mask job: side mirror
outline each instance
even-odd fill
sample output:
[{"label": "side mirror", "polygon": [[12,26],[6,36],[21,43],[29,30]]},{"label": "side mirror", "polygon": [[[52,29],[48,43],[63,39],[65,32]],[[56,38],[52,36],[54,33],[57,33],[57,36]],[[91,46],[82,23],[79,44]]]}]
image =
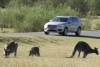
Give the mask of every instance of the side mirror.
[{"label": "side mirror", "polygon": [[69,24],[73,22],[72,21],[68,21]]}]

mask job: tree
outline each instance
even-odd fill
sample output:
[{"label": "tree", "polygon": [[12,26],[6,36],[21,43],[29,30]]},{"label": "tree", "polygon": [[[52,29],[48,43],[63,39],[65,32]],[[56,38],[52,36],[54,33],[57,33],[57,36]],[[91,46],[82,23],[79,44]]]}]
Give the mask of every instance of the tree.
[{"label": "tree", "polygon": [[45,0],[51,2],[54,7],[56,7],[61,4],[63,4],[68,0]]},{"label": "tree", "polygon": [[9,0],[0,0],[0,7],[5,8],[5,6],[11,1]]},{"label": "tree", "polygon": [[100,15],[100,0],[86,0],[89,10],[90,12],[91,10],[91,15]]},{"label": "tree", "polygon": [[74,8],[73,9],[78,11],[84,15],[86,15],[88,11],[89,10],[87,6],[87,2],[84,0],[67,0],[67,4],[70,6],[72,7],[70,8]]}]

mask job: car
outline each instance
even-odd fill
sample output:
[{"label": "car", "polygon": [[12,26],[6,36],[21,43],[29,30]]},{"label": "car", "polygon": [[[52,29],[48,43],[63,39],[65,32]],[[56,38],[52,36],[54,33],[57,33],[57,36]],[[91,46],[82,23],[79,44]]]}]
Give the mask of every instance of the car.
[{"label": "car", "polygon": [[65,35],[66,37],[67,33],[72,32],[70,33],[74,33],[78,36],[80,36],[81,32],[82,23],[79,18],[80,17],[74,16],[66,16],[60,15],[58,16],[57,16],[53,19],[46,23],[45,22],[44,28],[44,32],[47,36],[48,34],[49,36],[50,32],[56,32],[62,35]]}]

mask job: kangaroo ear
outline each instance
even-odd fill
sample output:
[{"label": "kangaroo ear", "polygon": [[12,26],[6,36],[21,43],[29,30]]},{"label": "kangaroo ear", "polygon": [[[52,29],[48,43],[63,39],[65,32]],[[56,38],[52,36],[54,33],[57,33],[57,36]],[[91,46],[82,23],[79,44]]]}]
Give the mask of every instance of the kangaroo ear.
[{"label": "kangaroo ear", "polygon": [[95,47],[94,47],[94,49],[99,49]]}]

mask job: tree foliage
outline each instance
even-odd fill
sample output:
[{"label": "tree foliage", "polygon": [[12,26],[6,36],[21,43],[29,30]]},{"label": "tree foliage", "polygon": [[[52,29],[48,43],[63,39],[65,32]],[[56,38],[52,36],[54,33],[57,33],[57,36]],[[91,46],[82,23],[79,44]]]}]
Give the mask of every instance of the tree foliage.
[{"label": "tree foliage", "polygon": [[[90,17],[91,15],[94,16],[100,15],[100,7],[99,3],[100,5],[100,0],[0,0],[0,27],[1,29],[6,28],[13,28],[16,30],[14,31],[21,32],[30,32],[43,31],[43,27],[46,22],[51,19],[58,15],[72,15],[82,17],[88,17],[88,16]],[[83,24],[83,28],[86,29],[90,29],[89,25],[90,25],[92,24],[88,24],[86,23],[90,21],[84,21],[87,22]],[[98,25],[100,25],[99,23]],[[3,8],[5,9],[2,9]],[[99,26],[98,27],[99,29]]]},{"label": "tree foliage", "polygon": [[91,14],[94,15],[100,15],[100,0],[86,0],[89,10],[90,12],[91,10]]},{"label": "tree foliage", "polygon": [[0,0],[0,7],[5,8],[5,6],[11,1],[9,0]]},{"label": "tree foliage", "polygon": [[100,0],[0,0],[0,7],[5,8],[6,5],[9,6],[9,3],[13,3],[13,5],[22,6],[20,5],[30,6],[41,5],[48,6],[52,6],[56,8],[58,6],[62,4],[63,4],[63,5],[67,3],[68,4],[65,6],[69,6],[73,9],[77,11],[78,11],[84,15],[85,15],[89,12],[91,12],[92,15],[100,15],[100,8],[99,10],[100,6]]}]

